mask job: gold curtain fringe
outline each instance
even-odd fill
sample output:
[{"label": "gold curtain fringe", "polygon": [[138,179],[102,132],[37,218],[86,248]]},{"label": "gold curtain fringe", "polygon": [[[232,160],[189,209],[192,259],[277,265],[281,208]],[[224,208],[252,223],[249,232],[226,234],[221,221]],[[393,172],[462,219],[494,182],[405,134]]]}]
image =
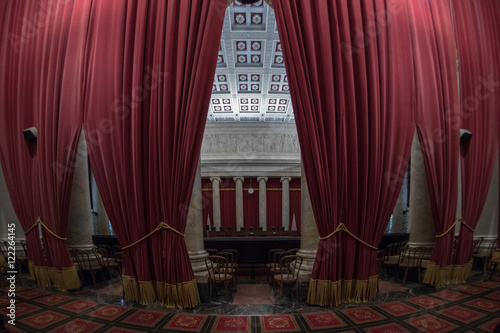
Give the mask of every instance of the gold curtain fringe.
[{"label": "gold curtain fringe", "polygon": [[136,277],[126,276],[122,276],[123,282],[123,286],[125,293],[125,299],[140,302],[141,305],[160,304],[169,308],[178,308],[182,309],[187,308],[193,308],[200,303],[200,298],[196,281],[195,279],[191,281],[183,282],[175,285],[162,282],[148,281],[137,281]]},{"label": "gold curtain fringe", "polygon": [[443,288],[451,283],[451,276],[453,269],[452,265],[442,267],[437,264],[433,262],[429,262],[423,281],[423,283],[431,285],[438,289]]},{"label": "gold curtain fringe", "polygon": [[470,261],[463,265],[455,265],[452,270],[452,274],[451,279],[452,282],[457,284],[466,283],[467,279],[471,276],[473,260],[470,260]]},{"label": "gold curtain fringe", "polygon": [[372,300],[376,297],[378,290],[378,276],[373,276],[366,280],[346,280],[338,281],[318,280],[310,279],[307,301],[310,305],[331,306],[337,306],[343,303],[365,303]]},{"label": "gold curtain fringe", "polygon": [[77,289],[81,287],[81,285],[77,270],[75,266],[64,268],[63,267],[61,271],[53,267],[48,267],[36,266],[29,262],[30,271],[30,275],[37,283],[43,287],[50,287],[54,286],[62,290],[70,290]]}]

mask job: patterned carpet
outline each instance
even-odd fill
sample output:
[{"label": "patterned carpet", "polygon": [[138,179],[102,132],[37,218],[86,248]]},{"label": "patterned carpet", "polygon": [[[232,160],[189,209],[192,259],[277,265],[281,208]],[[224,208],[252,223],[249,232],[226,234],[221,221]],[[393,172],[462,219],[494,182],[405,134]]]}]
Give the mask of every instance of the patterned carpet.
[{"label": "patterned carpet", "polygon": [[[500,321],[500,282],[488,281],[453,287],[449,289],[424,295],[386,302],[380,301],[356,307],[330,308],[317,308],[318,313],[259,316],[234,316],[206,315],[184,312],[161,312],[99,303],[28,287],[17,286],[16,305],[16,326],[5,325],[10,332],[69,332],[73,333],[110,332],[116,333],[123,332],[209,332],[213,333],[232,332],[280,333],[291,332],[371,332],[375,333],[390,332],[429,332],[433,333],[450,332],[491,332]],[[0,293],[0,311],[4,317],[7,313],[10,301],[4,288]]]}]

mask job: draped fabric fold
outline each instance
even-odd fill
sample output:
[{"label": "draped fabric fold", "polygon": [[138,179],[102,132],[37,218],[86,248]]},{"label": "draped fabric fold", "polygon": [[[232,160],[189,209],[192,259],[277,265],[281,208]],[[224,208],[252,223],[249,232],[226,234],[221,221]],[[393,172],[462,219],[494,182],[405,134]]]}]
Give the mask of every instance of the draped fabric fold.
[{"label": "draped fabric fold", "polygon": [[[80,287],[80,281],[68,251],[65,240],[73,175],[82,120],[82,65],[86,42],[87,25],[91,0],[57,2],[46,0],[36,1],[2,2],[3,12],[9,19],[2,20],[5,34],[10,43],[4,43],[2,49],[2,67],[2,74],[5,96],[1,97],[3,122],[1,131],[14,145],[9,145],[2,137],[2,163],[6,168],[7,182],[14,206],[21,224],[27,233],[28,256],[33,262],[30,266],[31,272],[39,284],[46,286],[54,286],[64,289],[74,289]],[[37,142],[25,143],[21,131],[29,127],[37,127]],[[43,252],[39,242],[38,221],[43,221],[41,230],[43,241]]]},{"label": "draped fabric fold", "polygon": [[[37,5],[33,2],[0,2],[0,36],[4,42],[0,50],[0,161],[11,200],[18,219],[24,231],[29,230],[35,222],[38,215],[35,208],[35,197],[28,194],[33,193],[34,186],[33,177],[33,160],[37,145],[24,141],[23,130],[32,127],[34,123],[34,113],[33,102],[35,97],[32,78],[27,75],[20,75],[24,72],[32,72],[35,43],[35,39],[20,39],[23,35],[23,26],[18,18],[23,16],[29,22],[33,22],[37,11]],[[39,283],[43,282],[35,274],[34,266],[39,267],[45,266],[38,230],[36,232],[26,233],[27,253],[29,260],[30,276]]]},{"label": "draped fabric fold", "polygon": [[198,0],[182,1],[171,0],[165,1],[154,0],[134,2],[98,1],[94,3],[90,19],[85,77],[85,115],[84,126],[91,164],[103,202],[117,236],[121,244],[132,244],[152,232],[162,222],[171,228],[162,228],[143,240],[124,250],[123,268],[125,297],[145,304],[160,303],[168,307],[191,308],[199,304],[199,295],[189,259],[184,238],[173,230],[184,233],[191,194],[202,141],[226,4],[225,0],[207,1]]},{"label": "draped fabric fold", "polygon": [[377,291],[377,279],[376,248],[382,237],[399,194],[407,167],[415,125],[413,119],[414,85],[409,20],[405,1],[337,1],[273,0],[289,80],[303,162],[317,226],[321,238],[309,286],[308,303],[320,305],[336,305],[342,302],[365,302],[374,298]]},{"label": "draped fabric fold", "polygon": [[[494,0],[473,1],[461,0],[451,0],[454,17],[454,22],[457,39],[460,80],[460,98],[463,123],[462,127],[473,134],[470,143],[461,145],[462,218],[473,230],[476,226],[483,209],[491,180],[497,146],[500,95],[500,42],[498,37],[499,21],[499,3]],[[460,283],[465,282],[470,276],[472,267],[473,237],[473,231],[461,224],[454,260],[453,281]]]},{"label": "draped fabric fold", "polygon": [[411,24],[414,57],[415,61],[415,75],[417,96],[416,103],[416,120],[417,130],[422,149],[423,161],[425,167],[432,211],[436,232],[436,243],[423,281],[440,288],[449,283],[452,265],[453,240],[458,188],[459,131],[461,124],[461,117],[458,107],[458,86],[456,68],[456,48],[449,1],[439,1],[423,0],[408,2]]}]

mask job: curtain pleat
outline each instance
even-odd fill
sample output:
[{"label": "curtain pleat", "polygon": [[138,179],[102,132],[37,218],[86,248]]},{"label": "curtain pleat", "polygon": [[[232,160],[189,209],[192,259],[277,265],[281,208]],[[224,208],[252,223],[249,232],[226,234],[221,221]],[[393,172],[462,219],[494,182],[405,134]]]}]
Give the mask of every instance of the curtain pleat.
[{"label": "curtain pleat", "polygon": [[212,82],[215,72],[216,60],[225,9],[225,0],[207,1],[196,0],[184,1],[129,1],[94,1],[90,18],[85,78],[85,118],[84,125],[90,160],[104,205],[124,252],[123,282],[126,298],[146,304],[160,303],[168,307],[191,308],[199,304],[199,295],[186,248],[184,233],[189,205],[207,114]]},{"label": "curtain pleat", "polygon": [[497,140],[499,129],[498,123],[500,99],[500,42],[498,36],[499,19],[498,2],[494,0],[473,1],[459,0],[451,0],[457,39],[460,81],[460,102],[463,121],[462,128],[470,131],[472,135],[470,143],[461,145],[462,221],[454,258],[455,265],[452,278],[457,283],[465,282],[471,274],[472,264],[473,234],[484,206],[491,180],[497,146]]},{"label": "curtain pleat", "polygon": [[436,232],[436,243],[423,281],[439,288],[450,283],[454,234],[454,228],[458,188],[459,131],[461,124],[461,116],[456,107],[458,103],[458,88],[456,68],[456,48],[449,1],[408,1],[411,24],[414,57],[415,61],[415,76],[417,96],[416,103],[416,118],[417,130],[422,149],[423,161],[426,173],[432,211]]},{"label": "curtain pleat", "polygon": [[337,305],[342,302],[365,302],[374,298],[377,291],[377,275],[376,252],[401,188],[408,162],[414,129],[412,109],[414,99],[413,68],[409,22],[405,1],[335,1],[275,0],[274,6],[289,79],[304,167],[320,239],[316,258],[309,286],[308,303],[320,305]]}]

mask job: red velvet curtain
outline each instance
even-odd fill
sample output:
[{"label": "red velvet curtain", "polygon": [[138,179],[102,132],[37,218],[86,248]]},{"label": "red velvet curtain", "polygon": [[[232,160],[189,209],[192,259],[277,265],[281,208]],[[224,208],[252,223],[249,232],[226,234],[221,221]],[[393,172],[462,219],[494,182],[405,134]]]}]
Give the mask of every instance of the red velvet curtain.
[{"label": "red velvet curtain", "polygon": [[[19,79],[11,77],[10,85],[16,89],[9,90],[13,100],[26,99],[16,111],[15,105],[6,105],[6,112],[17,112],[19,119],[29,117],[30,125],[37,128],[36,153],[25,167],[33,169],[31,178],[24,181],[32,183],[32,191],[22,194],[34,196],[34,206],[38,219],[32,219],[31,226],[25,230],[29,238],[38,237],[38,223],[42,224],[44,265],[39,267],[34,266],[34,272],[38,281],[44,286],[54,285],[63,289],[75,289],[80,287],[80,282],[67,248],[65,235],[67,226],[73,174],[82,121],[82,107],[83,85],[81,81],[91,0],[57,2],[46,0],[22,2],[10,2],[6,12],[12,17],[14,24],[24,25],[24,30],[11,31],[9,37],[11,45],[5,44],[20,60],[11,72],[29,78],[29,84],[14,86]],[[30,238],[27,246],[39,251],[40,247]],[[15,176],[16,171],[8,177]]]},{"label": "red velvet curtain", "polygon": [[[244,222],[244,227],[248,230],[249,227],[253,227],[257,231],[259,224],[259,184],[256,177],[245,177],[243,185]],[[251,188],[254,190],[251,194],[247,191]]]},{"label": "red velvet curtain", "polygon": [[[39,4],[35,2],[22,1],[1,1],[0,6],[0,35],[3,42],[0,48],[0,161],[11,200],[18,219],[24,231],[32,227],[38,216],[35,206],[36,197],[33,195],[35,186],[33,179],[34,167],[34,155],[36,151],[36,144],[27,144],[21,131],[35,125],[35,111],[33,107],[35,98],[34,83],[30,75],[23,75],[27,73],[32,73],[35,69],[35,48],[37,40],[33,36],[23,29],[22,19],[25,18],[27,22],[36,22]],[[38,229],[26,234],[27,248],[31,277],[35,280],[35,272],[33,267],[46,267],[40,242]],[[21,230],[16,230],[16,235],[20,234]],[[39,278],[37,283],[43,283]]]},{"label": "red velvet curtain", "polygon": [[274,5],[290,86],[303,162],[318,230],[321,237],[309,287],[308,303],[320,305],[333,305],[345,301],[367,301],[375,297],[377,290],[377,278],[376,249],[381,239],[398,196],[407,167],[414,130],[412,111],[414,93],[411,42],[406,4],[404,0],[348,1],[322,0],[318,1],[296,0],[274,0]]},{"label": "red velvet curtain", "polygon": [[473,1],[459,0],[452,0],[452,6],[454,13],[458,50],[460,81],[460,97],[463,122],[462,128],[469,130],[473,134],[470,143],[461,147],[462,199],[462,217],[464,221],[461,225],[454,262],[456,266],[453,273],[453,279],[457,282],[465,282],[471,273],[473,233],[483,209],[490,184],[496,151],[499,128],[498,122],[500,99],[500,61],[498,30],[498,2],[494,0]]},{"label": "red velvet curtain", "polygon": [[202,179],[202,203],[203,221],[204,229],[208,223],[210,226],[214,226],[213,219],[213,203],[212,186],[212,182],[208,179]]},{"label": "red velvet curtain", "polygon": [[415,66],[415,77],[417,93],[416,106],[416,121],[428,183],[431,206],[436,232],[436,243],[425,275],[424,282],[441,288],[450,282],[454,236],[454,225],[456,210],[458,187],[459,132],[461,121],[458,105],[458,93],[456,63],[456,48],[449,1],[424,1],[408,1],[411,24]]},{"label": "red velvet curtain", "polygon": [[289,188],[290,208],[290,215],[289,230],[292,230],[293,221],[294,217],[297,230],[300,232],[301,212],[301,182],[300,178],[293,178],[290,182]]},{"label": "red velvet curtain", "polygon": [[274,225],[278,231],[282,223],[282,185],[279,178],[269,178],[266,184],[266,208],[267,212],[266,221],[267,229],[269,232]]},{"label": "red velvet curtain", "polygon": [[225,228],[226,231],[229,226],[233,227],[233,230],[236,230],[236,200],[235,183],[232,178],[223,178],[219,185],[220,191],[220,199],[221,221],[221,226]]},{"label": "red velvet curtain", "polygon": [[215,71],[216,59],[226,4],[225,0],[209,1],[196,0],[186,1],[98,1],[93,4],[90,22],[85,78],[85,121],[84,125],[91,163],[103,202],[124,252],[123,280],[126,298],[140,301],[143,305],[159,302],[169,307],[189,308],[199,304],[199,297],[183,236],[206,119],[212,82]]}]

